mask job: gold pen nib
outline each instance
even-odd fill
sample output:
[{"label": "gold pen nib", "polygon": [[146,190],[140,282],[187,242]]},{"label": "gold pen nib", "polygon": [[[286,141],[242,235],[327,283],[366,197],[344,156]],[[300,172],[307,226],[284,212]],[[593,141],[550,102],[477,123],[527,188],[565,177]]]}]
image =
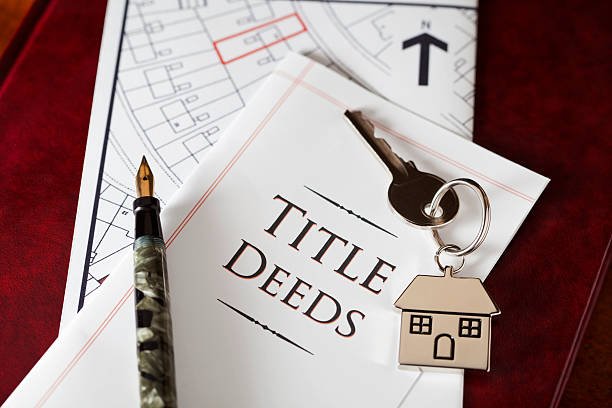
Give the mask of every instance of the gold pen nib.
[{"label": "gold pen nib", "polygon": [[136,188],[138,197],[149,196],[153,196],[154,178],[151,170],[144,155],[143,155],[141,163],[136,176]]}]

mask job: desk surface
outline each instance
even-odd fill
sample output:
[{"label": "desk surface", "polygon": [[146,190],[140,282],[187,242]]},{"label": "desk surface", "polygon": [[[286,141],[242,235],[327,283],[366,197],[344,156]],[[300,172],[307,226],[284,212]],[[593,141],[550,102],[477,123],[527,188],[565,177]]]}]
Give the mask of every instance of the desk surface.
[{"label": "desk surface", "polygon": [[[612,62],[604,51],[611,48],[612,36],[607,17],[612,14],[607,2],[590,2],[587,6],[576,0],[560,6],[556,1],[529,2],[517,0],[511,3],[482,1],[480,9],[475,141],[552,178],[552,184],[526,225],[518,235],[501,267],[505,272],[513,269],[512,261],[507,259],[523,250],[518,242],[536,234],[541,222],[546,230],[556,217],[573,216],[589,209],[563,206],[563,199],[573,194],[592,194],[593,190],[606,188],[602,183],[610,173],[610,165],[602,165],[610,154],[609,96],[605,94],[612,69]],[[612,312],[612,280],[607,278],[561,402],[560,407],[603,406],[612,398],[610,382],[612,372],[609,329]],[[0,369],[0,401],[2,401],[52,340],[58,325],[63,289],[61,276],[49,288],[52,296],[49,302],[34,302],[31,309],[24,308],[24,313],[47,313],[46,324],[28,322],[38,332],[20,350],[32,350],[26,358],[4,360],[18,365]],[[584,218],[585,226],[573,220],[575,229],[587,229],[588,233],[576,233],[576,243],[590,247],[591,267],[600,261],[610,232],[609,211],[610,194],[604,190],[589,199],[603,212],[604,221],[594,216]],[[0,55],[34,0],[0,0]],[[486,397],[487,376],[470,373],[466,376],[466,406],[481,405],[475,399]],[[96,51],[88,54],[89,81],[78,88],[78,101],[86,106],[76,113],[87,119],[93,83]],[[64,191],[72,204],[60,211],[51,221],[74,217],[80,172],[69,175]],[[34,253],[46,259],[45,264],[68,265],[69,244],[54,245],[47,246],[58,253],[45,255],[45,246]],[[87,120],[80,120],[80,127],[72,129],[81,137],[77,147],[67,158],[73,162],[66,170],[72,173],[81,166]],[[0,207],[0,225],[12,225],[10,234],[42,230],[8,220],[13,205]],[[81,13],[74,6],[69,12],[84,14],[87,22],[96,23],[85,32],[98,38],[89,42],[97,45],[102,26],[101,13]],[[542,249],[542,255],[558,254],[568,259],[573,256],[572,241],[549,240],[556,250]],[[31,171],[32,166],[24,162],[28,158],[9,155],[12,173]],[[25,125],[21,141],[0,136],[3,141],[11,143],[17,149],[33,142]],[[46,224],[56,232],[50,239],[64,240],[72,234],[71,226],[59,228]],[[493,294],[507,292],[508,279],[499,279],[492,276]],[[572,214],[557,213],[552,218],[544,213],[556,210],[553,200],[561,200],[563,211],[572,210]],[[11,344],[8,340],[23,342],[23,331],[2,338],[2,345]],[[20,315],[0,318],[3,325],[15,327]],[[17,183],[14,188],[27,187],[26,178],[9,176],[8,180]],[[0,299],[13,287],[0,280]],[[588,188],[579,188],[563,179],[573,177]],[[559,160],[547,158],[551,154],[574,164],[558,166]],[[537,380],[538,367],[532,367],[532,373],[522,373]],[[580,273],[580,263],[568,261],[568,265],[577,267],[576,274]],[[61,166],[55,166],[60,178],[50,182],[60,184]],[[536,153],[527,153],[535,142]],[[591,165],[596,174],[583,170]],[[496,364],[504,356],[493,355]],[[24,306],[29,303],[22,300],[20,304],[10,306]],[[531,240],[541,246],[544,240]],[[10,255],[14,252],[10,248],[3,252]],[[9,292],[8,300],[16,302]],[[6,190],[1,198],[9,198]],[[599,227],[590,224],[601,222]]]},{"label": "desk surface", "polygon": [[11,39],[30,8],[34,0],[0,0],[0,56],[8,45]]}]

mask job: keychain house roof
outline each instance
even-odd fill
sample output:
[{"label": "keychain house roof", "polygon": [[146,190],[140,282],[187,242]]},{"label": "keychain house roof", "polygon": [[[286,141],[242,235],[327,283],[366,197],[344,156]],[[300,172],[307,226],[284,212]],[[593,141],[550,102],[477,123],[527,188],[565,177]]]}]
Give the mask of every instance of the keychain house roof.
[{"label": "keychain house roof", "polygon": [[490,323],[491,317],[500,313],[498,309],[485,290],[480,280],[476,278],[455,278],[448,272],[442,277],[420,275],[415,278],[398,299],[395,304],[402,312],[399,358],[401,364],[462,368],[489,369],[490,331]]}]

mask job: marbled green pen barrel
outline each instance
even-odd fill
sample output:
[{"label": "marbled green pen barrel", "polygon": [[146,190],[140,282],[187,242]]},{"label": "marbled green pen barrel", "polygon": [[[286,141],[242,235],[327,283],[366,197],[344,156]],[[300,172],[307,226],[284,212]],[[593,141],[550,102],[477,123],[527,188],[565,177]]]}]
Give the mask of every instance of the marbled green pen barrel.
[{"label": "marbled green pen barrel", "polygon": [[139,379],[140,406],[150,408],[177,407],[171,317],[165,249],[159,215],[160,209],[159,201],[153,197],[153,175],[144,156],[136,178],[138,197],[133,204],[135,220],[134,267],[137,344]]}]

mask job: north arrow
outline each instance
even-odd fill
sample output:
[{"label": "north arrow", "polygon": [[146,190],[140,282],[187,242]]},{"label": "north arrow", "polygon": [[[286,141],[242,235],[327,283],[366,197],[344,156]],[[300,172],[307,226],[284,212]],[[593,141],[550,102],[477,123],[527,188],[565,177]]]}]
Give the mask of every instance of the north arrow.
[{"label": "north arrow", "polygon": [[423,33],[412,38],[408,39],[403,42],[402,49],[406,49],[418,44],[420,47],[420,58],[419,81],[419,85],[428,85],[429,65],[430,46],[432,45],[446,52],[448,47],[448,44],[434,37],[427,33]]}]

